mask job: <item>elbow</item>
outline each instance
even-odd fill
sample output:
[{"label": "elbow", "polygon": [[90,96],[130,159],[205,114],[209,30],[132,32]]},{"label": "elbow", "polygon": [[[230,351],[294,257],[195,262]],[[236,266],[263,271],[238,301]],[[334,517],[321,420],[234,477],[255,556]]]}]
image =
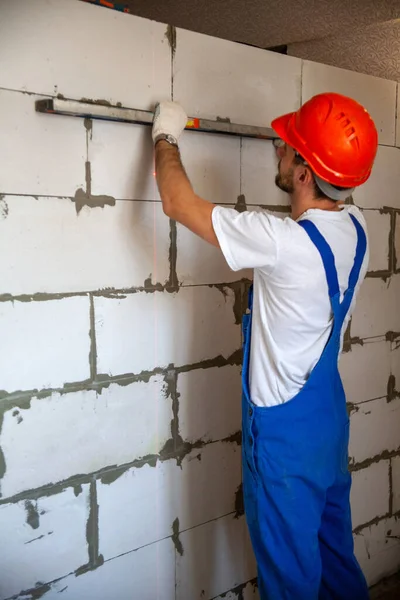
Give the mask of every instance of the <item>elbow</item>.
[{"label": "elbow", "polygon": [[162,206],[164,214],[169,217],[172,209],[172,203],[173,205],[172,199],[170,194],[166,194],[164,189],[161,189],[158,185],[160,197],[162,202]]},{"label": "elbow", "polygon": [[170,201],[164,198],[162,198],[162,205],[164,214],[168,217],[172,219],[173,219],[173,203]]},{"label": "elbow", "polygon": [[179,212],[181,205],[181,201],[179,197],[173,194],[169,195],[163,194],[161,195],[163,210],[164,214],[168,217],[173,220],[177,220],[177,216]]}]

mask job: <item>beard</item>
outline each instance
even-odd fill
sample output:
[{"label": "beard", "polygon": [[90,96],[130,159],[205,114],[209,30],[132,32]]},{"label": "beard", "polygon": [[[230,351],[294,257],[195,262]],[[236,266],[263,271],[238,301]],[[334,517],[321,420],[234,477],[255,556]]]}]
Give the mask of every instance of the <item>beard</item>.
[{"label": "beard", "polygon": [[278,172],[275,178],[275,183],[278,188],[285,192],[289,194],[294,194],[293,171],[291,167],[286,174],[280,171],[280,164],[278,167]]}]

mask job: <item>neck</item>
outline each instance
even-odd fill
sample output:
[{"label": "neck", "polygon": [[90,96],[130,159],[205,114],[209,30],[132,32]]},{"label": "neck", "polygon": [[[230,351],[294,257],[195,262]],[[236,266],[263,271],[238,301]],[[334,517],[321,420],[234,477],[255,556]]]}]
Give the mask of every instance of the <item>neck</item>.
[{"label": "neck", "polygon": [[310,209],[316,209],[328,211],[339,211],[344,202],[335,201],[328,198],[317,199],[299,195],[295,193],[290,196],[291,202],[291,215],[293,220],[297,220],[303,213]]}]

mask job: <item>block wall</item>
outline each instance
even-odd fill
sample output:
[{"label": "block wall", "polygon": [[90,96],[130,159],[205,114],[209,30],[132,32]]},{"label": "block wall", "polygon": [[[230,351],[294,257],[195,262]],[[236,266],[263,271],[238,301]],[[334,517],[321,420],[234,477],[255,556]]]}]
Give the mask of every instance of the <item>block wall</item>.
[{"label": "block wall", "polygon": [[[150,110],[158,100],[172,98],[182,102],[189,114],[266,126],[274,116],[298,108],[303,100],[324,89],[352,94],[369,108],[379,128],[380,142],[377,164],[370,182],[354,196],[369,224],[372,250],[370,271],[348,334],[341,366],[351,413],[351,465],[355,475],[352,499],[357,554],[371,584],[400,567],[399,523],[400,499],[400,311],[400,155],[396,143],[396,83],[351,73],[189,32],[72,0],[15,0],[0,7],[0,398],[0,599],[89,599],[148,600],[257,600],[256,570],[244,519],[241,491],[240,373],[241,355],[240,323],[251,272],[230,273],[219,252],[164,216],[156,187],[150,131],[144,127],[38,114],[34,109],[35,99],[59,95]],[[276,163],[270,142],[192,133],[182,135],[182,158],[197,192],[209,200],[243,210],[270,210],[283,217],[289,213],[288,200],[273,184]]]}]

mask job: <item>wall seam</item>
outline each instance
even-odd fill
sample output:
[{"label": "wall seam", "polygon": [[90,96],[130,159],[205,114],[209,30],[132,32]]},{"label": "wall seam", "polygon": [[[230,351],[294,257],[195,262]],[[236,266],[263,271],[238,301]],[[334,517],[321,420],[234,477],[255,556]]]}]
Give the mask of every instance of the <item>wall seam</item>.
[{"label": "wall seam", "polygon": [[138,382],[143,382],[147,383],[151,377],[158,375],[166,375],[172,368],[178,373],[185,373],[201,369],[216,368],[220,368],[226,366],[240,365],[242,350],[239,348],[226,358],[221,355],[215,356],[209,359],[189,364],[176,366],[172,364],[165,367],[157,367],[150,371],[142,371],[139,373],[126,373],[114,375],[102,374],[96,374],[96,381],[86,380],[77,382],[67,383],[63,387],[53,388],[46,388],[12,392],[10,393],[0,390],[0,401],[3,401],[1,405],[3,412],[14,407],[26,408],[32,398],[41,399],[47,398],[55,392],[62,395],[82,391],[95,391],[101,394],[102,390],[108,388],[111,384],[115,384],[123,386]]},{"label": "wall seam", "polygon": [[95,314],[95,310],[93,294],[89,294],[90,304],[90,326],[89,330],[90,344],[89,361],[90,373],[90,377],[91,381],[95,381],[97,374],[97,350],[96,335]]},{"label": "wall seam", "polygon": [[378,463],[385,460],[389,460],[393,457],[400,455],[400,446],[396,450],[388,451],[390,450],[385,450],[381,453],[358,463],[350,463],[349,468],[350,472],[354,472],[362,470],[368,468],[370,465]]},{"label": "wall seam", "polygon": [[396,511],[398,512],[391,514],[387,513],[384,515],[375,518],[365,523],[360,525],[353,529],[353,534],[356,535],[360,534],[364,529],[367,529],[378,524],[383,521],[393,518],[398,519],[400,516],[400,511]]},{"label": "wall seam", "polygon": [[[74,475],[58,482],[53,482],[31,489],[21,491],[11,496],[0,498],[0,505],[13,504],[26,500],[36,500],[42,497],[50,497],[58,494],[68,488],[72,488],[78,485],[86,484],[90,484],[94,481],[100,480],[104,485],[110,485],[126,472],[131,469],[139,469],[146,465],[155,466],[158,461],[163,462],[170,460],[176,460],[179,462],[188,454],[195,449],[201,450],[206,447],[222,443],[236,443],[239,447],[241,444],[241,432],[240,430],[229,436],[217,440],[205,441],[201,438],[193,442],[183,442],[184,448],[182,453],[182,446],[177,448],[177,450],[171,449],[169,453],[149,455],[137,458],[125,463],[118,465],[108,465],[90,473],[84,474]],[[94,490],[91,491],[93,496]]]}]

